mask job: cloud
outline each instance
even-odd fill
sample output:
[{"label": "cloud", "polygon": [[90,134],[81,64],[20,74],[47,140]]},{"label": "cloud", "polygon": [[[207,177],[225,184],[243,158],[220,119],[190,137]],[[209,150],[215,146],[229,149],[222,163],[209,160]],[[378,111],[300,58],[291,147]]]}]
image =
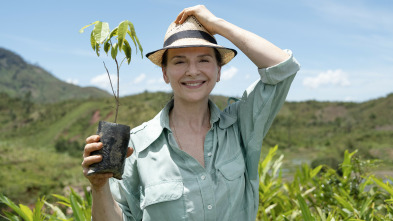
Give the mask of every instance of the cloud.
[{"label": "cloud", "polygon": [[338,70],[327,70],[329,71],[319,73],[318,76],[314,77],[308,77],[303,80],[303,85],[307,87],[315,89],[323,85],[345,86],[349,86],[350,84],[347,74],[340,69],[336,69]]},{"label": "cloud", "polygon": [[77,85],[78,85],[79,81],[76,79],[67,79],[66,82],[70,84]]},{"label": "cloud", "polygon": [[[102,88],[106,89],[110,89],[111,88],[107,73],[106,73],[96,76],[90,80],[91,83],[96,86]],[[116,83],[117,79],[116,75],[110,75],[112,83],[114,88],[116,87]]]},{"label": "cloud", "polygon": [[143,73],[141,74],[137,77],[134,79],[133,83],[136,84],[140,83],[146,78],[146,74]]},{"label": "cloud", "polygon": [[235,76],[237,74],[238,70],[237,68],[232,66],[233,67],[231,67],[228,69],[222,71],[221,76],[221,80],[229,80]]},{"label": "cloud", "polygon": [[162,77],[159,77],[155,78],[150,78],[147,82],[147,84],[151,85],[152,84],[166,84]]}]

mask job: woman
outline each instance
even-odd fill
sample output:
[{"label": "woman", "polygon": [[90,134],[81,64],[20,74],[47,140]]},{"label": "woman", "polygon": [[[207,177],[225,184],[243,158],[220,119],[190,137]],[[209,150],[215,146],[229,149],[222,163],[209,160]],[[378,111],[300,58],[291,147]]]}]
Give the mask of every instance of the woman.
[{"label": "woman", "polygon": [[[147,54],[148,58],[154,63],[162,67],[163,79],[172,87],[174,96],[172,101],[153,119],[132,130],[129,152],[122,180],[109,179],[112,174],[102,174],[87,176],[92,185],[93,202],[92,215],[95,220],[255,220],[258,207],[258,166],[262,142],[274,118],[283,104],[291,83],[299,67],[291,52],[282,50],[260,37],[215,16],[203,6],[194,6],[183,10],[177,17],[174,23],[169,27],[164,40],[164,48]],[[236,50],[218,46],[212,34],[218,34],[228,39],[242,51],[258,68],[260,79],[248,88],[240,100],[231,104],[222,112],[209,100],[209,96],[216,83],[220,80],[221,66],[230,61],[236,54]],[[101,156],[90,156],[91,152],[102,147],[96,134],[88,138],[85,148],[83,166],[85,175],[89,165],[101,160]]]}]

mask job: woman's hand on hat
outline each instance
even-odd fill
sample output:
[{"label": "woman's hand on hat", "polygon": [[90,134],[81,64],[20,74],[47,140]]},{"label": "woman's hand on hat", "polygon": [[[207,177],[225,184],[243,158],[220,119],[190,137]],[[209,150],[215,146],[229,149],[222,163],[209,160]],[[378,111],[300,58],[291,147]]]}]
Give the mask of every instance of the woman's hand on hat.
[{"label": "woman's hand on hat", "polygon": [[197,5],[192,7],[186,8],[181,11],[177,17],[175,21],[176,24],[181,24],[190,16],[195,16],[198,20],[212,35],[217,34],[216,30],[215,32],[215,27],[217,23],[220,19],[213,14],[203,5]]}]

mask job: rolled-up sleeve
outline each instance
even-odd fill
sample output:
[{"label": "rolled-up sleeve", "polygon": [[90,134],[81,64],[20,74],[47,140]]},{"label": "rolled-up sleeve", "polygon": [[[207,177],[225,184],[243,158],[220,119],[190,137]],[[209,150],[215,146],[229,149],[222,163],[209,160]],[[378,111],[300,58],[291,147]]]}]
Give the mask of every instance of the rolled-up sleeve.
[{"label": "rolled-up sleeve", "polygon": [[263,140],[269,129],[275,117],[284,103],[291,84],[297,72],[300,68],[299,64],[293,56],[291,50],[285,50],[289,55],[288,59],[274,66],[266,68],[258,69],[261,78],[248,87],[240,100],[232,105],[230,112],[236,111],[240,132],[245,149],[245,154],[247,169],[251,179],[257,179],[259,158]]}]

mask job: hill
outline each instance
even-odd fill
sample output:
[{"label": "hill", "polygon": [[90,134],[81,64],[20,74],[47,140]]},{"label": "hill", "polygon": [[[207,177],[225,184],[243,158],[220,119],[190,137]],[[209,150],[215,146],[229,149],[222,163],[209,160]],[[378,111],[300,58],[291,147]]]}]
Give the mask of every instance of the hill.
[{"label": "hill", "polygon": [[6,93],[12,97],[26,98],[31,100],[32,102],[49,103],[57,102],[72,99],[81,99],[101,97],[108,97],[111,95],[105,91],[92,87],[81,87],[71,84],[66,83],[58,79],[41,67],[27,63],[22,57],[4,48],[0,48],[0,92]]}]

